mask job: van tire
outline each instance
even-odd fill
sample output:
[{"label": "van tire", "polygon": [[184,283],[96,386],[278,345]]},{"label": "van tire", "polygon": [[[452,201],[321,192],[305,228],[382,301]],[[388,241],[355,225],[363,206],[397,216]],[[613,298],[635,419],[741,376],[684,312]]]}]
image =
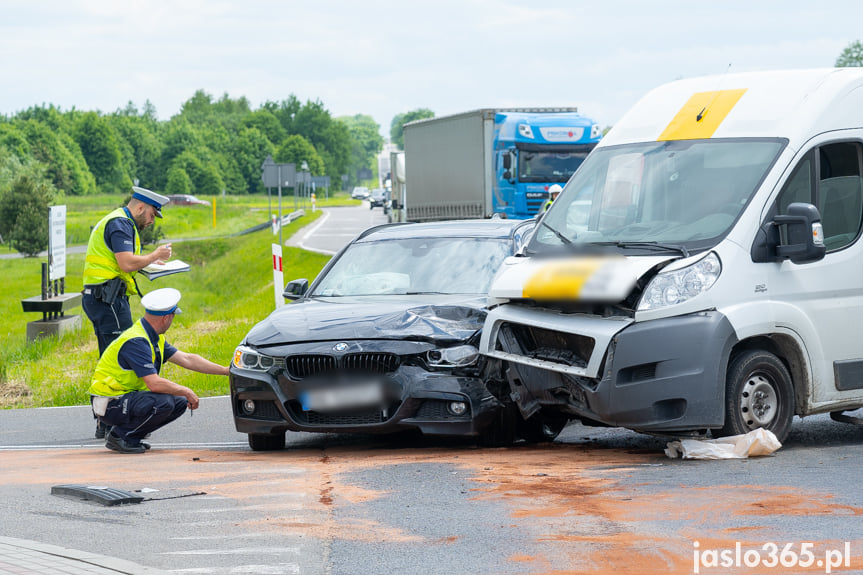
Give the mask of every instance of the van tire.
[{"label": "van tire", "polygon": [[733,357],[729,365],[726,381],[725,414],[725,425],[713,434],[719,436],[729,436],[743,434],[762,427],[772,432],[780,442],[784,442],[790,431],[794,413],[794,393],[792,380],[787,368],[778,357],[769,352],[761,350],[747,350]]}]

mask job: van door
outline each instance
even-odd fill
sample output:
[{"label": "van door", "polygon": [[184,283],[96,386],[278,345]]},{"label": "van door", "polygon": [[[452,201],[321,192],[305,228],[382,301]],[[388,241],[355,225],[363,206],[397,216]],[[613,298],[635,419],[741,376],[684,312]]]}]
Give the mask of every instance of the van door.
[{"label": "van door", "polygon": [[795,168],[777,198],[776,213],[785,214],[790,203],[808,202],[819,208],[827,253],[821,261],[797,265],[788,260],[768,265],[768,293],[772,301],[776,325],[793,331],[802,338],[811,362],[814,379],[807,395],[809,404],[863,396],[863,243],[860,239],[863,222],[863,146],[860,141],[844,141],[822,144],[808,151]]}]

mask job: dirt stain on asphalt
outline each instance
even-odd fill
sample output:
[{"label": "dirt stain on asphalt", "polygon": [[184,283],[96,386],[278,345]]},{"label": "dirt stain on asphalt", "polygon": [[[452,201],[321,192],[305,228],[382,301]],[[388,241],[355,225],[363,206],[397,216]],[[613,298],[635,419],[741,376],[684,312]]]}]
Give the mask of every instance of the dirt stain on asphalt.
[{"label": "dirt stain on asphalt", "polygon": [[[347,540],[372,544],[411,543],[426,545],[454,545],[461,539],[456,527],[450,536],[428,540],[410,531],[350,514],[350,507],[388,496],[386,492],[351,483],[359,470],[381,468],[423,464],[448,465],[467,474],[473,486],[471,500],[504,504],[513,522],[509,527],[523,533],[525,547],[500,551],[509,562],[534,575],[692,573],[695,541],[704,549],[759,548],[767,541],[782,541],[782,520],[803,516],[857,517],[863,509],[836,502],[830,493],[784,486],[724,485],[710,487],[662,486],[645,482],[639,472],[648,467],[668,464],[663,455],[649,452],[636,453],[593,446],[556,444],[493,449],[459,448],[368,448],[356,445],[317,449],[295,449],[273,452],[152,449],[148,454],[130,456],[92,449],[0,452],[0,484],[7,486],[73,484],[104,485],[131,491],[145,487],[167,491],[201,492],[233,501],[244,516],[236,523],[241,530],[279,531],[328,540]],[[817,541],[815,553],[842,546],[840,541]],[[744,569],[746,573],[777,573],[776,569]],[[854,556],[852,565],[862,565],[863,558]],[[110,461],[110,476],[106,471],[105,461]]]}]

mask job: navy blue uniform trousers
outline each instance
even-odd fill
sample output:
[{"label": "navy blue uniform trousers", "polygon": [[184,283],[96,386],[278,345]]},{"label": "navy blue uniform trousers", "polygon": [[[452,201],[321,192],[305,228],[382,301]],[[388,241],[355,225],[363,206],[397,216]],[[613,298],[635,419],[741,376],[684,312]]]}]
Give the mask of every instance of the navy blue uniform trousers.
[{"label": "navy blue uniform trousers", "polygon": [[119,335],[133,324],[129,300],[128,296],[124,294],[117,296],[113,303],[109,305],[97,299],[85,289],[82,301],[82,306],[87,316],[93,324],[97,339],[100,357],[111,342],[115,340]]},{"label": "navy blue uniform trousers", "polygon": [[178,418],[186,411],[188,404],[187,398],[183,397],[147,391],[135,391],[113,399],[109,402],[104,416],[100,418],[102,422],[113,427],[111,433],[125,440],[129,443],[135,445],[148,434],[164,426]]}]

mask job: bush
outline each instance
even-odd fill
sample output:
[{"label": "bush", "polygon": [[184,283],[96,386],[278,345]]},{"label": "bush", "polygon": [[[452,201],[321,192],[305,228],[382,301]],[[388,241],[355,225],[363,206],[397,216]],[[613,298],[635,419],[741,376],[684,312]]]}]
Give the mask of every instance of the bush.
[{"label": "bush", "polygon": [[34,256],[48,248],[49,208],[54,198],[53,188],[45,182],[36,182],[31,175],[23,174],[17,177],[10,188],[0,199],[0,235],[7,240],[14,249],[27,256]]}]

